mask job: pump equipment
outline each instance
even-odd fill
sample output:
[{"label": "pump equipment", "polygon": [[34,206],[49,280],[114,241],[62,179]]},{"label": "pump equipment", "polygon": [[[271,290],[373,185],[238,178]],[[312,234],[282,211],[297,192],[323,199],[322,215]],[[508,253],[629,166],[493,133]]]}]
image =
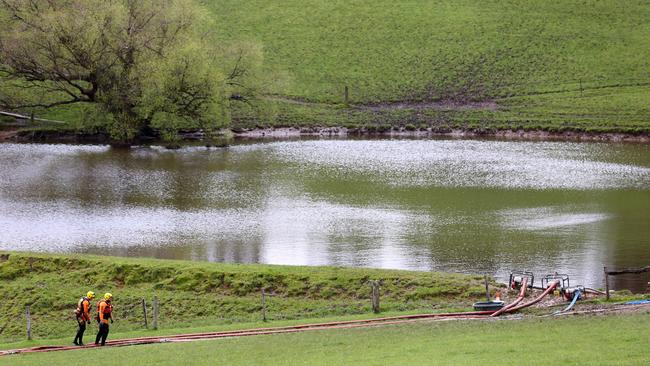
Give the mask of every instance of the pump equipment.
[{"label": "pump equipment", "polygon": [[548,288],[549,284],[550,283],[554,281],[559,281],[558,288],[561,292],[562,289],[568,288],[570,285],[569,276],[566,274],[560,274],[556,272],[557,273],[545,275],[542,279],[542,288],[544,289]]},{"label": "pump equipment", "polygon": [[574,298],[575,294],[579,291],[581,295],[580,296],[581,298],[583,294],[587,294],[586,293],[585,287],[581,285],[576,285],[578,286],[562,288],[561,293],[565,299],[565,300],[570,301]]},{"label": "pump equipment", "polygon": [[534,281],[534,273],[527,271],[511,271],[510,274],[509,285],[511,289],[520,289],[522,285],[524,278],[528,278],[527,285],[528,288],[532,288]]}]

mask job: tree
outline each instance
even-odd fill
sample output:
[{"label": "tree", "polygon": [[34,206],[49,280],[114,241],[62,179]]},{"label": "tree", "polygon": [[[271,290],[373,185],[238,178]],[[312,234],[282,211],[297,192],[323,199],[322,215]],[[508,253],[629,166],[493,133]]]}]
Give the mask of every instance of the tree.
[{"label": "tree", "polygon": [[[11,109],[44,108],[75,104],[93,105],[92,118],[101,119],[113,138],[126,143],[141,135],[150,133],[154,130],[175,132],[176,128],[190,124],[212,131],[226,124],[229,118],[228,105],[231,99],[242,100],[242,91],[252,92],[255,86],[246,86],[246,61],[225,59],[233,51],[214,42],[210,32],[214,28],[203,9],[192,0],[0,0],[0,82],[0,104]],[[239,52],[240,57],[249,50]]]}]

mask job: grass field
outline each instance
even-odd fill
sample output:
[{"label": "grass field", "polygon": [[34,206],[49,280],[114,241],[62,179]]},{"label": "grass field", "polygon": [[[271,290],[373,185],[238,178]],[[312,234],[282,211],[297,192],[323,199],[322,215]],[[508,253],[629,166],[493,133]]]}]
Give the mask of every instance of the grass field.
[{"label": "grass field", "polygon": [[0,358],[0,365],[59,365],[84,364],[94,360],[116,364],[142,364],[175,365],[183,363],[197,365],[406,365],[475,365],[484,363],[506,365],[645,365],[650,364],[650,334],[647,329],[650,313],[630,315],[561,318],[546,318],[539,320],[510,321],[504,320],[484,321],[423,322],[415,324],[360,329],[323,331],[175,344],[155,345],[11,356]]},{"label": "grass field", "polygon": [[630,1],[623,8],[618,1],[542,2],[524,0],[494,1],[463,0],[363,1],[329,1],[315,0],[263,1],[205,0],[205,4],[213,11],[224,39],[245,39],[258,42],[264,45],[269,72],[278,71],[288,75],[290,83],[277,94],[322,102],[341,102],[344,84],[351,88],[351,101],[361,103],[450,98],[470,100],[495,99],[577,89],[582,78],[584,89],[609,84],[650,83],[650,50],[643,46],[650,40],[650,27],[645,20],[650,16],[650,7],[645,1]]},{"label": "grass field", "polygon": [[[490,132],[499,129],[593,132],[624,132],[634,134],[650,132],[650,25],[650,4],[645,1],[627,1],[624,7],[616,0],[588,0],[577,2],[557,2],[522,0],[424,0],[394,1],[254,0],[244,2],[231,0],[201,0],[217,21],[216,32],[223,42],[242,41],[256,43],[264,49],[265,73],[278,82],[266,85],[267,112],[261,116],[245,108],[235,108],[232,128],[328,126],[377,129],[396,128],[447,130],[460,129]],[[73,128],[97,128],[93,126],[79,126],[75,121],[78,110],[63,108],[44,114],[48,118],[68,120]],[[456,107],[410,108],[408,102],[452,102]],[[465,110],[462,105],[472,102],[492,102],[497,108]],[[345,85],[349,87],[349,105],[343,105]],[[404,108],[395,109],[394,102],[407,103]]]},{"label": "grass field", "polygon": [[305,319],[349,315],[371,314],[369,279],[383,279],[381,307],[384,312],[411,311],[433,312],[432,304],[439,311],[446,309],[465,309],[484,294],[482,277],[452,274],[330,267],[307,267],[223,264],[145,259],[133,259],[79,255],[54,255],[19,253],[10,252],[8,260],[0,262],[0,344],[24,339],[25,329],[25,305],[31,305],[34,339],[59,338],[72,334],[76,326],[72,313],[80,296],[90,289],[100,295],[110,291],[115,297],[115,323],[111,332],[116,333],[143,329],[141,298],[147,299],[150,323],[152,311],[151,306],[153,296],[157,296],[160,304],[160,330],[176,328],[244,323],[261,320],[261,288],[272,294],[267,300],[267,319],[272,320]]},{"label": "grass field", "polygon": [[284,105],[273,122],[279,125],[304,124],[351,124],[430,125],[448,124],[454,127],[478,128],[482,127],[551,129],[648,131],[650,123],[650,48],[646,47],[650,39],[650,3],[632,0],[622,7],[618,1],[542,2],[523,0],[497,1],[462,0],[380,1],[252,1],[213,0],[204,2],[216,15],[224,40],[245,39],[257,42],[264,47],[268,71],[286,76],[287,82],[273,92],[277,95],[300,100],[332,104],[342,104],[344,86],[349,86],[351,104],[447,100],[463,102],[478,101],[495,101],[500,107],[495,111],[453,112],[404,110],[396,111],[387,108],[383,112],[345,111],[330,107]]}]

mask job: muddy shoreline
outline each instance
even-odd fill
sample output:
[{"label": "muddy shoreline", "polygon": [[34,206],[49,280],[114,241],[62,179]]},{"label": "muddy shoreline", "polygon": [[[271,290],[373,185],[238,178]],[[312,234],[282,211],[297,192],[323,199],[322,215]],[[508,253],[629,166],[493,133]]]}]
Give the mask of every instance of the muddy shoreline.
[{"label": "muddy shoreline", "polygon": [[[262,128],[225,130],[226,134],[230,134],[234,140],[296,139],[304,137],[315,138],[420,138],[482,138],[512,140],[547,141],[621,142],[642,143],[650,143],[650,134],[604,133],[578,132],[573,131],[555,132],[540,130],[474,130],[456,129],[436,130],[432,129],[422,130],[407,130],[403,128],[384,131],[370,131],[363,128],[350,129],[343,127],[312,127],[290,128]],[[37,143],[108,144],[112,142],[108,136],[100,133],[94,134],[81,134],[72,132],[54,131],[22,132],[18,130],[5,130],[0,132],[0,142]],[[205,141],[202,131],[181,132],[180,144]],[[167,144],[153,137],[138,139],[134,144]]]},{"label": "muddy shoreline", "polygon": [[444,131],[428,130],[409,131],[404,129],[381,132],[373,132],[357,129],[348,129],[344,127],[331,127],[327,128],[288,128],[254,129],[234,132],[235,138],[248,139],[266,139],[299,138],[304,136],[315,137],[337,137],[341,138],[350,137],[410,137],[417,138],[438,137],[461,138],[479,138],[477,137],[520,140],[551,140],[584,141],[627,142],[650,143],[650,134],[643,134],[637,135],[621,133],[593,133],[566,131],[557,133],[539,130],[530,131],[518,130],[479,131],[473,130],[452,129]]}]

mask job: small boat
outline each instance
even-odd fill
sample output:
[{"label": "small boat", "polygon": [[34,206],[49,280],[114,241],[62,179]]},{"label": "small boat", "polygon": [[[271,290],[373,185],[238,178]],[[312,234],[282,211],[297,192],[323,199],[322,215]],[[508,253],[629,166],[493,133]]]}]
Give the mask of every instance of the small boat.
[{"label": "small boat", "polygon": [[477,302],[473,304],[474,309],[478,311],[495,311],[500,309],[504,306],[504,302],[502,301],[487,301],[483,302]]}]

